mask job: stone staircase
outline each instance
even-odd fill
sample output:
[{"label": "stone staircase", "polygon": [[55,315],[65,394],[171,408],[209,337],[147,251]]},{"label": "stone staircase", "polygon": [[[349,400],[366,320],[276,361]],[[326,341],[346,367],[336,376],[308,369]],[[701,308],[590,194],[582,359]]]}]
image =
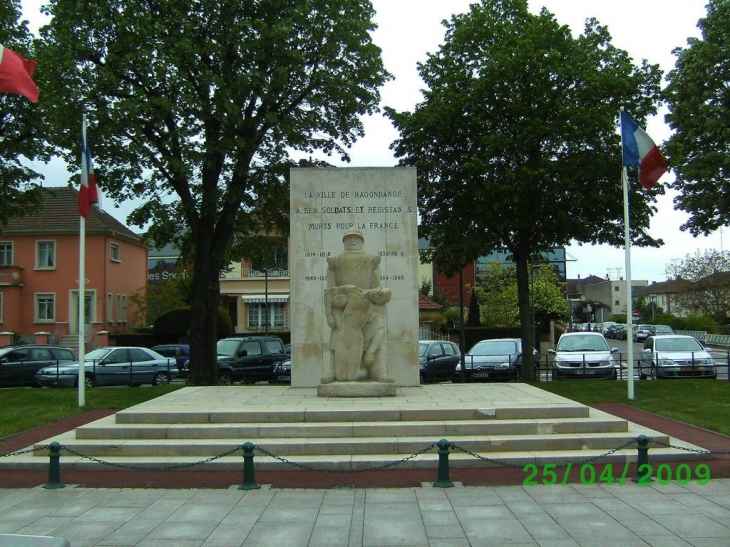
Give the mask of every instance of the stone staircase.
[{"label": "stone staircase", "polygon": [[[289,463],[319,470],[354,471],[380,467],[400,460],[399,469],[437,469],[438,451],[434,445],[443,437],[459,447],[493,461],[485,461],[459,450],[451,451],[450,466],[456,468],[476,468],[488,466],[581,462],[598,457],[630,442],[627,447],[599,460],[603,463],[635,462],[637,453],[635,438],[642,434],[666,444],[692,446],[611,415],[523,384],[516,383],[493,385],[453,385],[399,388],[399,397],[360,399],[317,399],[315,389],[270,386],[186,388],[120,412],[35,445],[41,447],[55,440],[68,449],[62,453],[63,469],[97,469],[104,464],[94,460],[125,466],[182,466],[196,464],[192,469],[241,470],[243,442],[251,442],[261,449],[254,452],[257,470],[294,470]],[[8,467],[13,459],[16,467],[43,468],[48,462],[47,451],[40,450],[21,458],[4,458],[0,467]],[[652,461],[701,459],[701,455],[674,449],[651,448]]]}]

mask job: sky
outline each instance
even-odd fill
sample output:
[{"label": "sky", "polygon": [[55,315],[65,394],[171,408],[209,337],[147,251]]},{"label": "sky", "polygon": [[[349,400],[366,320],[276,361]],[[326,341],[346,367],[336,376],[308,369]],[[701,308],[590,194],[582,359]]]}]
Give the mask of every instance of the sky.
[{"label": "sky", "polygon": [[[706,15],[705,0],[529,0],[530,10],[536,13],[544,7],[554,14],[560,24],[568,25],[575,35],[581,33],[587,18],[593,17],[608,28],[615,46],[627,51],[637,65],[643,59],[660,66],[665,74],[674,67],[676,59],[672,53],[673,48],[686,46],[688,37],[700,37],[696,22]],[[385,67],[396,78],[381,89],[382,105],[392,107],[399,111],[412,110],[422,98],[423,83],[418,75],[417,63],[425,61],[428,53],[435,53],[443,41],[445,30],[441,23],[453,14],[466,12],[473,0],[372,0],[376,15],[377,30],[373,33],[373,41],[382,48]],[[652,220],[649,231],[650,235],[665,240],[665,245],[660,249],[632,248],[630,266],[632,279],[658,282],[666,280],[668,267],[696,252],[710,249],[724,250],[723,233],[719,231],[707,237],[695,238],[678,228],[689,218],[686,213],[674,210],[673,199],[677,195],[668,190],[655,204],[658,210]],[[399,136],[390,121],[380,114],[364,118],[365,136],[350,149],[351,163],[345,164],[330,158],[322,158],[338,166],[361,167],[389,167],[398,164],[389,146]],[[592,275],[615,280],[627,278],[628,272],[624,248],[573,244],[566,248],[568,256],[567,274],[570,279]],[[65,185],[69,175],[61,161],[46,165],[32,165],[36,170],[46,175],[46,186]],[[672,133],[664,121],[665,109],[660,109],[659,114],[648,120],[646,130],[657,144],[664,142]],[[22,0],[23,16],[30,21],[32,31],[45,22],[39,9],[47,0]],[[123,222],[134,207],[133,203],[116,204],[102,200],[105,210]],[[659,183],[671,182],[674,175],[666,173]],[[617,179],[620,175],[620,166],[617,166]],[[93,136],[88,136],[93,146]]]}]

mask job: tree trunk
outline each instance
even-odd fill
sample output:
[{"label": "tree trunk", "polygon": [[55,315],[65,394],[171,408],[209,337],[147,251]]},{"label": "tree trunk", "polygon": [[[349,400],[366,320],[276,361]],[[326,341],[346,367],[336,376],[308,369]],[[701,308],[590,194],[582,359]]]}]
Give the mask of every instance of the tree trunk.
[{"label": "tree trunk", "polygon": [[531,271],[526,257],[518,253],[514,253],[514,257],[516,265],[518,297],[522,351],[522,379],[525,381],[535,381],[534,362],[532,350],[535,346],[534,333],[534,326],[532,320],[532,311],[530,297],[530,277]]},{"label": "tree trunk", "polygon": [[194,272],[192,291],[190,335],[189,340],[191,350],[190,357],[189,383],[193,385],[217,385],[218,381],[217,353],[216,349],[217,339],[217,332],[218,308],[220,301],[220,292],[219,273],[221,269],[220,261],[215,258],[216,252],[211,252],[213,248],[212,241],[214,233],[212,227],[208,229],[201,228],[202,234],[195,234]]}]

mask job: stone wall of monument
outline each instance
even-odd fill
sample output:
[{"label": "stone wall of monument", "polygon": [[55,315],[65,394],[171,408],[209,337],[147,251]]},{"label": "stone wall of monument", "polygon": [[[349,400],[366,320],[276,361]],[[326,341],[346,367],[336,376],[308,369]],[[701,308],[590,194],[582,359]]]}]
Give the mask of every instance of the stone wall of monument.
[{"label": "stone wall of monument", "polygon": [[290,242],[292,354],[292,387],[313,387],[318,385],[328,366],[330,329],[325,318],[323,296],[327,283],[327,258],[343,252],[343,236],[350,229],[360,230],[364,238],[363,251],[380,257],[380,284],[392,291],[392,299],[387,305],[387,336],[382,346],[386,356],[387,374],[395,379],[397,385],[415,385],[419,384],[418,363],[418,273],[416,168],[293,168],[291,172]]}]

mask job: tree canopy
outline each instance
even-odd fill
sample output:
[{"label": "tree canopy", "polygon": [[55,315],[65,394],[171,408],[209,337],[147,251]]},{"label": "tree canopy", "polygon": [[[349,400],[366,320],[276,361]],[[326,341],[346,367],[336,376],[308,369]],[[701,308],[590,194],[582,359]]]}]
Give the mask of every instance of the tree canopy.
[{"label": "tree canopy", "polygon": [[728,312],[730,308],[730,252],[711,249],[703,252],[698,250],[694,255],[686,255],[684,259],[671,265],[669,274],[680,284],[680,288],[674,297],[674,305],[684,310],[709,316],[719,324],[725,324],[728,320]]},{"label": "tree canopy", "polygon": [[377,111],[379,87],[389,77],[382,64],[379,48],[371,42],[373,8],[369,0],[309,0],[296,2],[277,0],[191,0],[99,2],[95,0],[51,0],[48,8],[52,21],[41,32],[46,97],[53,126],[52,138],[66,147],[68,164],[76,164],[82,110],[90,120],[89,139],[95,158],[100,186],[118,202],[133,197],[144,202],[129,218],[139,226],[149,222],[149,233],[155,244],[173,241],[183,248],[192,246],[193,267],[191,345],[191,382],[206,385],[217,382],[215,340],[220,272],[230,257],[231,244],[244,244],[249,234],[288,234],[288,154],[293,150],[309,153],[319,150],[347,158],[347,147],[364,132],[359,116]]},{"label": "tree canopy", "polygon": [[[392,146],[403,164],[418,166],[421,233],[442,256],[458,256],[458,267],[496,249],[508,249],[517,267],[523,345],[530,348],[528,263],[538,261],[539,253],[573,242],[621,244],[623,240],[623,204],[620,178],[621,164],[617,117],[622,106],[638,121],[654,112],[662,73],[656,65],[635,65],[626,52],[613,46],[608,29],[592,19],[587,21],[582,35],[575,37],[544,8],[538,15],[529,13],[527,0],[483,0],[446,23],[445,43],[418,68],[426,86],[423,101],[411,112],[387,111],[402,135]],[[646,233],[656,195],[664,190],[659,186],[649,194],[631,185],[631,236],[635,245],[661,245]]]},{"label": "tree canopy", "polygon": [[703,37],[688,39],[688,47],[675,49],[676,66],[668,75],[668,85],[665,91],[669,112],[665,119],[674,132],[666,144],[667,159],[677,177],[672,186],[680,192],[675,199],[675,207],[689,213],[690,217],[681,228],[695,235],[708,234],[720,227],[730,225],[730,121],[730,0],[708,0],[706,17],[697,22]]},{"label": "tree canopy", "polygon": [[[41,177],[22,159],[46,161],[49,159],[51,149],[45,138],[45,126],[37,104],[33,104],[25,96],[0,92],[0,233],[11,218],[19,217],[39,206],[41,202],[40,186],[36,183]],[[0,4],[0,44],[30,60],[35,57],[35,47],[27,25],[27,21],[21,20],[20,0],[7,0]]]}]

